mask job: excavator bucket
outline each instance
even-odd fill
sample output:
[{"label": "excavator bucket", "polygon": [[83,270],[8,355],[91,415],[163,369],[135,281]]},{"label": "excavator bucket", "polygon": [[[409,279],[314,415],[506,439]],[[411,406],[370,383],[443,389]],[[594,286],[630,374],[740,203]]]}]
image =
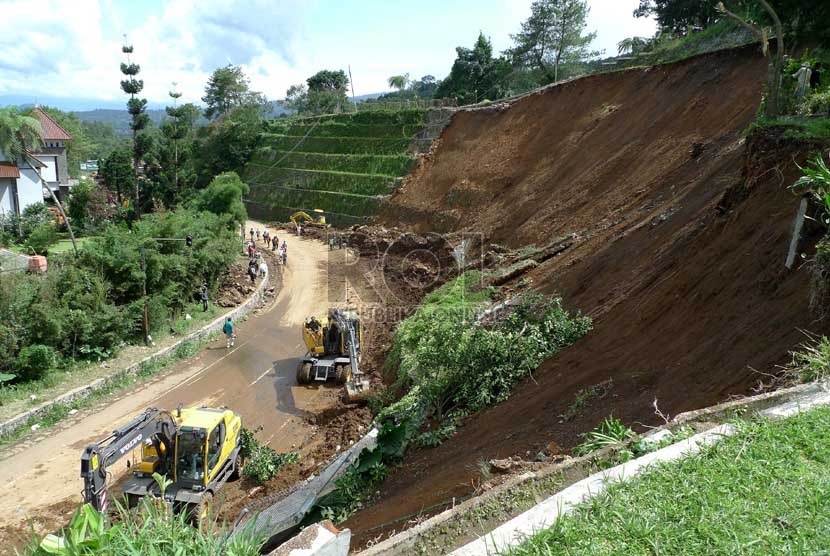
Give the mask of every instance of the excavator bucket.
[{"label": "excavator bucket", "polygon": [[346,398],[349,403],[358,403],[367,401],[371,394],[371,385],[369,380],[362,376],[359,376],[346,383]]}]

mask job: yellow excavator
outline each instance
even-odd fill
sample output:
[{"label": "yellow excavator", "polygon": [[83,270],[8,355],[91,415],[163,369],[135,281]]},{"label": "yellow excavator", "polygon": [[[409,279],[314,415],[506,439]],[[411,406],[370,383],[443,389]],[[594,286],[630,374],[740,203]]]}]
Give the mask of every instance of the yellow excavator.
[{"label": "yellow excavator", "polygon": [[362,323],[356,311],[345,309],[330,309],[325,325],[319,318],[313,316],[306,319],[302,326],[302,337],[308,351],[306,356],[299,362],[297,372],[297,382],[302,385],[318,382],[325,382],[332,379],[338,384],[345,385],[347,399],[351,402],[364,401],[370,395],[370,382],[360,370],[359,365],[363,332]]},{"label": "yellow excavator", "polygon": [[186,512],[193,524],[202,528],[208,521],[213,497],[227,481],[238,478],[242,472],[244,459],[241,453],[241,416],[226,408],[189,407],[183,410],[181,406],[174,412],[151,408],[100,441],[85,448],[81,460],[81,476],[84,482],[83,494],[84,502],[105,514],[109,504],[108,481],[111,477],[109,466],[136,450],[140,450],[141,460],[129,465],[133,472],[121,488],[128,507],[135,507],[143,497],[151,495],[161,499],[162,492],[153,475],[157,472],[171,482],[164,492],[163,500],[175,513]]},{"label": "yellow excavator", "polygon": [[290,220],[295,227],[300,225],[307,226],[324,228],[328,227],[326,220],[324,211],[321,209],[312,209],[316,216],[317,217],[313,217],[304,211],[298,211],[290,216]]}]

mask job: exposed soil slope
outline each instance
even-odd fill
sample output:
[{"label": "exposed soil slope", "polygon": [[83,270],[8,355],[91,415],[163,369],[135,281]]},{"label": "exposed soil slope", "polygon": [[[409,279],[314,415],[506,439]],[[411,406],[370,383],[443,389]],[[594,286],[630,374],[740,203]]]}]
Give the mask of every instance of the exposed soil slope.
[{"label": "exposed soil slope", "polygon": [[[667,66],[594,76],[553,87],[503,108],[458,113],[434,150],[385,211],[386,224],[400,219],[422,232],[439,223],[446,229],[482,231],[489,240],[513,246],[544,246],[562,236],[576,234],[572,247],[523,276],[538,290],[563,296],[566,306],[592,314],[595,329],[575,345],[544,363],[506,402],[468,420],[455,436],[438,448],[414,453],[385,483],[378,502],[347,523],[363,542],[387,530],[405,528],[401,519],[427,509],[433,514],[454,498],[468,495],[483,481],[477,463],[492,458],[566,450],[578,443],[580,434],[611,414],[630,424],[657,424],[652,402],[657,397],[660,409],[669,414],[713,404],[730,396],[745,394],[789,359],[788,352],[805,338],[799,330],[827,331],[809,311],[809,270],[805,265],[789,271],[783,267],[799,199],[785,188],[796,178],[795,161],[803,159],[813,146],[776,144],[768,138],[756,138],[747,146],[741,135],[757,111],[766,66],[755,48],[748,48],[708,55]],[[571,421],[563,418],[579,390],[611,379],[611,386],[602,398],[591,400]],[[812,237],[801,246],[809,253]]]}]

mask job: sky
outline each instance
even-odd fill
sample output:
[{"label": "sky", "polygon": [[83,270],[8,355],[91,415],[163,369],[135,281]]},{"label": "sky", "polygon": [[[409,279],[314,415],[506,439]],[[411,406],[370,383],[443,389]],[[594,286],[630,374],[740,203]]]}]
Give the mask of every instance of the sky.
[{"label": "sky", "polygon": [[[529,15],[531,0],[420,0],[416,2],[381,0],[0,0],[3,28],[0,38],[0,104],[37,103],[54,105],[67,110],[97,107],[122,108],[125,98],[119,87],[123,39],[134,46],[133,61],[139,64],[145,85],[143,95],[154,108],[169,104],[168,92],[175,86],[183,95],[181,101],[199,103],[208,77],[215,68],[229,64],[240,65],[250,78],[252,89],[263,92],[269,99],[281,99],[290,85],[300,83],[320,69],[351,69],[355,95],[388,91],[387,77],[408,72],[414,79],[428,74],[440,79],[449,74],[457,46],[472,46],[480,30],[491,39],[496,53],[511,46],[510,36]],[[632,18],[638,0],[588,0],[591,8],[587,30],[598,32],[593,48],[614,55],[616,43],[629,36],[652,36],[656,27],[653,20]]]}]

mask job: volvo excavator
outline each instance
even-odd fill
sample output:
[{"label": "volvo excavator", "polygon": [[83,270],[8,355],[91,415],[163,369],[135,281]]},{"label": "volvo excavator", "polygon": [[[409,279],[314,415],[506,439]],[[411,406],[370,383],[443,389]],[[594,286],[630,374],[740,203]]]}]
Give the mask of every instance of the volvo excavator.
[{"label": "volvo excavator", "polygon": [[358,314],[354,311],[343,309],[330,309],[325,325],[315,317],[306,318],[302,326],[302,336],[309,353],[298,363],[297,382],[302,385],[334,379],[337,384],[345,385],[347,399],[352,402],[363,401],[370,395],[370,384],[359,368],[360,353],[363,327]]},{"label": "volvo excavator", "polygon": [[213,497],[227,480],[238,478],[245,461],[240,453],[242,423],[239,415],[225,408],[190,407],[184,409],[180,407],[174,412],[151,408],[100,441],[85,448],[81,460],[81,476],[84,482],[83,499],[101,513],[106,513],[109,503],[108,483],[111,477],[109,469],[112,464],[137,450],[141,453],[141,460],[127,466],[134,470],[122,488],[127,507],[135,507],[143,497],[150,495],[161,498],[162,492],[152,474],[158,473],[173,482],[164,490],[164,501],[176,512],[186,512],[193,524],[201,527],[205,525],[208,518]]}]

